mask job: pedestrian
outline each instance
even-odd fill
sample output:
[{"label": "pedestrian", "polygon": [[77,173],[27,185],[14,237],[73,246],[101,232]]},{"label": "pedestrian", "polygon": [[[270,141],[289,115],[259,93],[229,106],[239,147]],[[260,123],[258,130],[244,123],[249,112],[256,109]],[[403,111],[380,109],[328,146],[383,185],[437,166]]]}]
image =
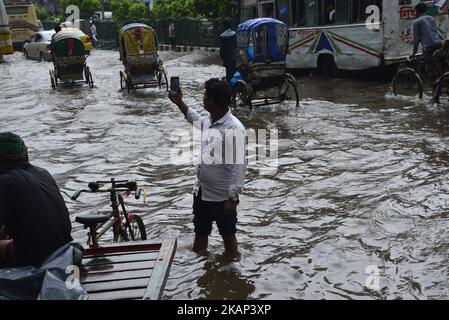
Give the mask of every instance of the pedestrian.
[{"label": "pedestrian", "polygon": [[169,28],[169,39],[171,47],[171,49],[176,51],[176,30],[175,25],[173,21],[170,21]]},{"label": "pedestrian", "polygon": [[231,24],[229,20],[225,20],[223,24],[225,30],[220,36],[220,56],[223,62],[223,65],[226,69],[226,78],[229,82],[233,78],[236,71],[236,53],[237,45],[236,32],[231,29]]},{"label": "pedestrian", "polygon": [[50,174],[45,170],[29,163],[28,152],[27,148],[21,137],[10,132],[0,133],[0,267],[23,266],[31,265],[38,266],[50,255],[59,248],[72,241],[71,232],[71,224],[68,211],[63,198],[56,183]]},{"label": "pedestrian", "polygon": [[90,31],[93,44],[93,47],[96,48],[97,48],[98,43],[97,36],[97,29],[94,21],[92,21],[91,24],[91,29]]},{"label": "pedestrian", "polygon": [[[203,100],[204,108],[211,115],[202,117],[199,113],[184,103],[182,93],[177,94],[169,93],[170,100],[180,109],[188,122],[202,130],[201,156],[196,172],[196,182],[194,188],[193,213],[193,220],[195,231],[195,237],[192,250],[199,253],[207,249],[208,245],[208,237],[211,233],[213,221],[215,221],[224,242],[225,256],[233,259],[239,256],[236,234],[237,212],[237,207],[239,203],[239,196],[243,191],[246,166],[246,162],[243,158],[245,153],[245,138],[246,134],[245,127],[232,113],[229,107],[231,102],[231,90],[227,81],[214,78],[205,82],[205,92]],[[242,155],[241,159],[236,155]]]}]

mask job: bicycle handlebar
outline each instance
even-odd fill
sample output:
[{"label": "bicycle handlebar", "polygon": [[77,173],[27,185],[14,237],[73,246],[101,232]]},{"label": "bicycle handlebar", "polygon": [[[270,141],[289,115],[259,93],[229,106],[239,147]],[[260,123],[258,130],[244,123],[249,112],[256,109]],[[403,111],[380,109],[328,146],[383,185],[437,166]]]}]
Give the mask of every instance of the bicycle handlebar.
[{"label": "bicycle handlebar", "polygon": [[[145,190],[138,186],[135,181],[122,180],[118,181],[104,181],[90,182],[88,185],[89,190],[83,189],[79,190],[73,194],[71,198],[73,201],[77,200],[82,193],[101,193],[124,192],[135,192],[135,199],[139,200],[142,192],[142,190],[145,196]],[[114,183],[114,188],[106,189],[101,190],[101,187],[107,183]]]}]

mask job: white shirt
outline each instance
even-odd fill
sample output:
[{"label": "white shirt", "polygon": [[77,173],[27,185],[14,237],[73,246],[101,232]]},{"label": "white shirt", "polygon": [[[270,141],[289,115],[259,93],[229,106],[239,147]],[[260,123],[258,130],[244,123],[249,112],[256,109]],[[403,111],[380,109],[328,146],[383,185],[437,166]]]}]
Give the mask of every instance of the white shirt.
[{"label": "white shirt", "polygon": [[230,110],[219,120],[213,123],[210,116],[202,116],[194,110],[189,108],[186,115],[186,120],[202,132],[200,159],[196,169],[196,179],[194,191],[197,196],[201,187],[202,200],[206,201],[217,202],[225,201],[232,195],[239,194],[243,191],[246,168],[245,147],[245,143],[246,131],[242,123],[232,114]]}]

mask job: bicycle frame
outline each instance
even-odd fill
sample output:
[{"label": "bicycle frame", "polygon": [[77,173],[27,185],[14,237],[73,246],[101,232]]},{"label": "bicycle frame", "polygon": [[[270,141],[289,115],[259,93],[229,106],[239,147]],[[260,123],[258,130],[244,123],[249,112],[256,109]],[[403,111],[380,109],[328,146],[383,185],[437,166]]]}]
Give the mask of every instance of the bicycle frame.
[{"label": "bicycle frame", "polygon": [[[114,242],[119,241],[120,236],[124,241],[135,240],[134,232],[131,227],[130,218],[125,206],[124,199],[122,194],[128,194],[132,191],[136,191],[136,199],[140,198],[140,191],[143,191],[135,183],[131,184],[127,181],[116,181],[112,177],[111,181],[105,182],[98,182],[89,184],[90,190],[81,190],[71,198],[75,200],[81,192],[90,192],[94,193],[99,192],[106,192],[110,193],[110,205],[112,209],[111,213],[107,217],[108,220],[100,225],[90,226],[89,228],[87,244],[92,248],[98,247],[99,240],[108,230],[113,229]],[[107,190],[100,190],[100,183],[111,183],[112,187]],[[126,232],[127,228],[132,239],[129,239],[128,233]]]}]

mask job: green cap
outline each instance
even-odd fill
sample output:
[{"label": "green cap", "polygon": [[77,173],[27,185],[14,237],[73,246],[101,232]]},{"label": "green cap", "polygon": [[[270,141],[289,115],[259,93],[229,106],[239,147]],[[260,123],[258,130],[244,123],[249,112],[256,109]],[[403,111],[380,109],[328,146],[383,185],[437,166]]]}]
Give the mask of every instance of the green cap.
[{"label": "green cap", "polygon": [[24,142],[21,137],[17,135],[10,132],[0,133],[0,159],[15,160],[27,159],[28,152],[27,148]]}]

